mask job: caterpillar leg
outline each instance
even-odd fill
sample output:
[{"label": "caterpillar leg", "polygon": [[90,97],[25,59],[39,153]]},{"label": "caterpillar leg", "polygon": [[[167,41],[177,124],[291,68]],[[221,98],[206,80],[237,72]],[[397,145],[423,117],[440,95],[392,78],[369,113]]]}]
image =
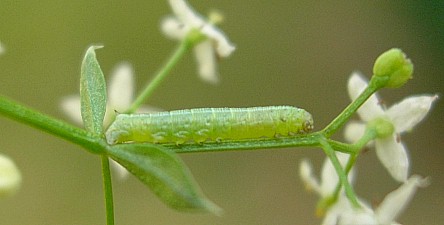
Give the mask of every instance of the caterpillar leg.
[{"label": "caterpillar leg", "polygon": [[190,140],[191,138],[190,132],[186,131],[178,131],[178,132],[174,134],[174,137],[176,145],[179,145],[185,143],[185,142]]},{"label": "caterpillar leg", "polygon": [[150,136],[153,138],[152,142],[155,143],[162,143],[166,141],[164,141],[165,139],[167,134],[165,133],[167,132],[156,132],[158,133],[154,133]]},{"label": "caterpillar leg", "polygon": [[208,138],[209,130],[207,129],[203,129],[196,131],[193,137],[193,140],[197,143],[201,144],[207,140]]}]

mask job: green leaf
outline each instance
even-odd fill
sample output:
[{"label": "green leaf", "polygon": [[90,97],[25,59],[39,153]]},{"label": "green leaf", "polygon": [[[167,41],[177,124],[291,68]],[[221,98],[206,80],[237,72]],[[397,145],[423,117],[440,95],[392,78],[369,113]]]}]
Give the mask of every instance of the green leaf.
[{"label": "green leaf", "polygon": [[103,73],[96,58],[95,49],[101,48],[103,46],[91,46],[87,50],[81,66],[80,90],[81,102],[81,113],[84,125],[86,130],[96,135],[101,136],[103,132],[103,122],[106,110],[106,85]]},{"label": "green leaf", "polygon": [[192,176],[188,169],[177,155],[169,151],[165,148],[161,146],[152,144],[122,144],[118,145],[110,146],[107,151],[109,156],[123,166],[145,184],[166,204],[174,209],[188,211],[194,210],[201,211],[208,211],[216,214],[220,214],[222,210],[216,205],[201,194],[200,188],[196,185]]}]

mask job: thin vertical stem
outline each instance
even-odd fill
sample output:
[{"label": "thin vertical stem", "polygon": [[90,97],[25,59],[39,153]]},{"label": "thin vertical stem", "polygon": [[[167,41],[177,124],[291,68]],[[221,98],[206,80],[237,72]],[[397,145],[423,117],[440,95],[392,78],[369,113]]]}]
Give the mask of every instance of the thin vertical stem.
[{"label": "thin vertical stem", "polygon": [[356,195],[353,190],[348,180],[347,175],[340,163],[336,155],[334,150],[324,138],[321,138],[320,141],[322,148],[326,154],[329,158],[335,169],[339,178],[340,182],[344,188],[345,192],[346,195],[351,203],[356,207],[360,207],[359,203],[358,203]]},{"label": "thin vertical stem", "polygon": [[[353,151],[353,153],[351,153],[347,163],[345,167],[345,171],[346,175],[348,175],[353,167],[359,154],[364,147],[372,140],[377,137],[376,136],[376,132],[374,130],[370,129],[366,129],[365,134],[354,144],[350,147]],[[338,184],[333,195],[337,198],[341,189],[341,185],[339,184]]]},{"label": "thin vertical stem", "polygon": [[112,183],[109,165],[109,160],[107,156],[106,155],[102,155],[101,157],[102,163],[103,187],[105,196],[106,216],[107,221],[107,225],[114,225],[114,213],[113,198]]},{"label": "thin vertical stem", "polygon": [[161,83],[166,77],[172,69],[178,62],[183,56],[193,45],[188,39],[184,39],[168,61],[165,65],[157,74],[144,90],[141,93],[136,99],[130,107],[125,113],[134,113],[142,104],[154,91]]}]

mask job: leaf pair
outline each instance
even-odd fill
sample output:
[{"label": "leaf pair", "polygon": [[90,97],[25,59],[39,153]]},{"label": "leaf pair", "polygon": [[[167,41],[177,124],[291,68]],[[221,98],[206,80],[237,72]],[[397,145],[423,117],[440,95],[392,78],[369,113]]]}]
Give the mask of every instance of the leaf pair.
[{"label": "leaf pair", "polygon": [[202,195],[198,187],[195,183],[188,169],[176,154],[174,154],[163,147],[153,144],[120,144],[109,147],[107,152],[111,158],[123,166],[145,184],[161,199],[172,208],[179,210],[203,210],[211,212],[217,215],[221,213],[221,209]]},{"label": "leaf pair", "polygon": [[[159,145],[149,144],[122,144],[120,145],[105,145],[104,150],[105,154],[118,162],[145,184],[166,204],[174,209],[183,210],[203,210],[218,214],[221,212],[220,208],[210,201],[200,193],[199,187],[195,183],[188,169],[176,154]],[[103,122],[106,110],[106,85],[103,73],[96,58],[95,49],[101,48],[101,46],[91,46],[87,51],[83,60],[81,68],[80,90],[81,102],[81,113],[85,129],[96,137],[103,140]]]}]

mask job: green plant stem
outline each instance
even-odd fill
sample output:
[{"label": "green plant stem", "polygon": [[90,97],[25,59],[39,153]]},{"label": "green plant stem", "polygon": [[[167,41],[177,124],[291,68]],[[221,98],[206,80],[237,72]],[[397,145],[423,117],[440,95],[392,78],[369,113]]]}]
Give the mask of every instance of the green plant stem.
[{"label": "green plant stem", "polygon": [[92,153],[97,154],[102,153],[105,142],[96,137],[90,133],[84,130],[71,125],[64,122],[51,117],[19,104],[3,96],[0,96],[0,113],[12,119],[29,125],[39,129],[48,133],[50,133],[83,147]]},{"label": "green plant stem", "polygon": [[276,138],[270,138],[256,139],[233,141],[212,142],[196,143],[186,143],[181,145],[169,144],[161,144],[165,147],[177,153],[184,153],[207,152],[217,152],[237,150],[250,150],[267,149],[278,148],[301,147],[312,147],[319,146],[320,133],[313,133],[303,136],[296,136]]},{"label": "green plant stem", "polygon": [[[106,147],[106,143],[98,138],[82,129],[76,127],[21,105],[0,95],[0,113],[15,120],[32,126],[65,139],[81,146],[95,154],[99,153],[103,153],[103,148]],[[313,147],[320,146],[319,139],[324,136],[322,131],[302,136],[262,139],[215,142],[206,142],[201,144],[197,143],[187,143],[178,146],[174,144],[161,144],[165,147],[177,153],[206,152],[213,152],[239,150],[250,150],[278,148],[301,147]],[[350,146],[351,145],[331,140],[328,140],[332,147],[337,150],[346,153],[352,153]]]},{"label": "green plant stem", "polygon": [[329,139],[326,140],[332,148],[336,151],[349,154],[352,154],[356,152],[354,144],[350,144],[337,141]]},{"label": "green plant stem", "polygon": [[150,97],[156,88],[159,87],[162,82],[166,77],[172,69],[179,61],[187,51],[193,47],[193,43],[188,40],[189,39],[184,39],[165,65],[157,74],[144,90],[140,94],[125,113],[133,113],[146,101],[148,97]]},{"label": "green plant stem", "polygon": [[335,118],[332,122],[323,129],[323,134],[324,132],[325,137],[329,138],[346,123],[354,113],[358,110],[361,105],[365,103],[366,100],[380,88],[379,83],[375,82],[376,79],[372,79],[366,89],[360,94],[356,100],[355,100],[342,111],[340,115]]},{"label": "green plant stem", "polygon": [[[32,126],[49,133],[53,134],[83,147],[93,153],[97,154],[104,153],[103,149],[107,146],[106,142],[99,137],[97,137],[81,129],[41,113],[12,101],[0,95],[0,113],[15,120]],[[278,148],[301,147],[314,147],[319,146],[319,139],[323,136],[321,132],[316,132],[303,136],[297,136],[282,138],[259,139],[251,140],[230,141],[214,142],[206,142],[201,144],[195,143],[188,143],[178,146],[174,144],[163,144],[163,146],[175,152],[180,153],[203,152],[213,152],[239,150],[248,150],[267,149]],[[343,152],[347,152],[345,147]]]},{"label": "green plant stem", "polygon": [[[344,187],[345,193],[351,203],[356,207],[360,207],[359,203],[358,203],[356,195],[353,190],[348,180],[347,175],[341,165],[336,155],[334,150],[329,144],[326,139],[322,138],[320,140],[321,147],[329,158],[337,173],[341,184]],[[336,195],[335,197],[335,201],[337,199]]]},{"label": "green plant stem", "polygon": [[[347,178],[348,176],[348,175],[351,170],[351,169],[356,161],[358,154],[353,153],[352,155],[351,153],[345,168],[344,171],[346,175]],[[342,182],[340,183],[338,183],[332,195],[333,199],[334,199],[333,204],[338,199],[340,192],[341,189],[343,185]]]},{"label": "green plant stem", "polygon": [[350,145],[349,149],[353,151],[350,155],[350,157],[345,168],[345,171],[347,175],[348,175],[354,165],[359,154],[362,150],[370,141],[375,139],[377,135],[376,131],[372,129],[366,129],[364,134],[357,142],[352,145]]},{"label": "green plant stem", "polygon": [[113,198],[112,183],[108,157],[105,155],[101,155],[102,166],[103,186],[104,192],[106,211],[107,225],[114,225],[114,215]]},{"label": "green plant stem", "polygon": [[[345,168],[345,172],[347,177],[354,165],[358,156],[361,151],[369,142],[375,138],[376,138],[376,131],[375,131],[371,129],[366,129],[365,133],[356,143],[352,145],[348,145],[348,148],[354,152],[351,153]],[[336,187],[333,195],[335,199],[337,199],[339,195],[341,188],[341,184],[338,184]],[[330,141],[329,139],[329,143],[332,143],[331,139]],[[341,145],[336,145],[337,148]],[[339,142],[338,142],[338,144],[344,144]],[[332,148],[336,149],[335,147]]]}]

